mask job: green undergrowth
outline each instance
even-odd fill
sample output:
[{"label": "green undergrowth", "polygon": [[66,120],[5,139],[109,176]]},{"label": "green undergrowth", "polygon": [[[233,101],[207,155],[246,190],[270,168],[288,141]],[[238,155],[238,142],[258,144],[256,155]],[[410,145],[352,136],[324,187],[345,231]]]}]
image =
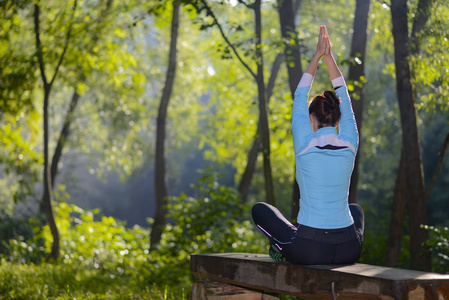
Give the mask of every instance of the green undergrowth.
[{"label": "green undergrowth", "polygon": [[133,276],[127,275],[117,276],[89,268],[79,269],[71,265],[59,264],[19,264],[3,261],[0,266],[1,280],[0,285],[1,299],[166,299],[176,295],[182,295],[183,290],[173,289],[164,292],[163,287],[149,284],[145,279],[138,276]]},{"label": "green undergrowth", "polygon": [[430,239],[426,242],[426,246],[428,246],[431,251],[432,256],[432,261],[433,271],[444,274],[449,274],[449,227],[433,226],[429,226],[421,226],[425,229],[429,231]]},{"label": "green undergrowth", "polygon": [[84,210],[77,206],[66,204],[67,196],[62,190],[56,193],[55,213],[61,240],[59,259],[55,262],[48,262],[47,258],[50,252],[52,239],[48,226],[38,227],[36,220],[30,220],[29,225],[34,233],[31,238],[17,237],[9,241],[7,254],[2,254],[0,262],[0,299],[189,299],[191,286],[190,263],[190,255],[196,253],[235,252],[265,252],[267,248],[266,240],[256,232],[247,214],[250,210],[239,202],[236,192],[232,189],[218,185],[212,176],[204,178],[197,187],[194,197],[183,195],[171,199],[169,207],[169,222],[162,235],[162,239],[154,250],[149,249],[149,229],[138,226],[127,228],[124,223],[110,217],[102,216],[98,210]]},{"label": "green undergrowth", "polygon": [[[254,227],[250,221],[249,207],[240,203],[234,189],[219,185],[213,176],[206,176],[196,187],[196,194],[192,196],[182,195],[171,199],[168,208],[168,224],[165,228],[160,243],[150,251],[149,242],[150,229],[139,226],[128,227],[123,223],[111,217],[103,216],[99,210],[85,210],[75,205],[69,205],[66,201],[68,196],[62,187],[55,195],[56,202],[54,209],[61,240],[60,247],[60,255],[57,261],[48,261],[52,240],[48,226],[40,227],[36,220],[30,219],[27,225],[32,235],[20,236],[10,239],[0,255],[0,300],[7,299],[190,299],[191,282],[190,267],[190,255],[197,253],[236,252],[266,253],[267,241]],[[431,240],[427,243],[433,252],[435,270],[444,273],[448,270],[448,229],[428,228],[431,232]],[[377,243],[368,233],[369,242],[363,258],[368,261],[380,251],[371,246]],[[291,299],[295,298],[282,295],[281,299]]]}]

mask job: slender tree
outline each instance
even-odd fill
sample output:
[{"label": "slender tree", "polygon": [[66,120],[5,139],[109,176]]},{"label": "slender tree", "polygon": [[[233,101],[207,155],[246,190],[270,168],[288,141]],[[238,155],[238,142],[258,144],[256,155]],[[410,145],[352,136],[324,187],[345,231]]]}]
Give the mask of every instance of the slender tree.
[{"label": "slender tree", "polygon": [[262,37],[262,28],[261,5],[261,0],[255,0],[254,5],[255,21],[256,45],[255,46],[257,66],[257,77],[259,113],[260,131],[263,159],[266,200],[269,204],[275,205],[274,189],[272,177],[271,161],[270,140],[267,111],[267,99],[266,88],[264,80],[264,65]]},{"label": "slender tree", "polygon": [[[391,215],[390,220],[390,229],[388,243],[386,262],[387,266],[396,266],[399,261],[401,246],[401,242],[404,223],[404,218],[406,206],[406,202],[408,198],[409,189],[407,187],[407,180],[405,168],[405,160],[407,148],[402,147],[398,172],[397,176]],[[431,1],[419,1],[417,8],[408,46],[411,55],[418,55],[420,50],[421,38],[422,33],[430,14],[430,9]],[[428,197],[427,190],[424,196],[424,203]],[[438,173],[437,169],[435,175],[439,174]],[[431,188],[426,189],[430,192]],[[410,73],[413,76],[412,70]]]},{"label": "slender tree", "polygon": [[177,58],[177,45],[178,37],[180,0],[173,0],[173,9],[171,27],[170,45],[168,66],[165,83],[160,101],[157,120],[156,139],[155,170],[155,182],[156,204],[155,215],[150,236],[150,246],[152,250],[160,241],[163,227],[166,222],[168,189],[167,185],[166,162],[166,124],[168,107],[174,84],[176,72]]},{"label": "slender tree", "polygon": [[[367,31],[370,2],[369,0],[357,0],[354,18],[350,57],[353,62],[349,67],[348,81],[353,83],[354,90],[350,91],[350,95],[353,100],[353,108],[359,132],[361,136],[363,116],[364,89],[363,78],[365,75],[365,58],[367,39]],[[356,156],[354,168],[351,179],[349,195],[349,202],[353,203],[357,202],[357,188],[359,176],[359,167],[361,143],[359,141],[359,149]]]},{"label": "slender tree", "polygon": [[297,0],[294,4],[293,0],[278,0],[278,12],[283,43],[285,62],[287,67],[288,77],[288,82],[291,94],[293,96],[299,81],[303,73],[301,61],[300,45],[296,28],[295,18],[300,7],[301,0]]},{"label": "slender tree", "polygon": [[43,182],[44,194],[41,208],[42,207],[47,217],[47,221],[50,228],[53,240],[50,257],[55,260],[59,257],[59,234],[54,217],[52,205],[52,195],[51,176],[49,160],[49,113],[48,111],[50,100],[51,89],[56,78],[60,67],[61,66],[70,41],[73,22],[73,18],[77,5],[77,0],[75,0],[73,4],[71,18],[65,39],[63,50],[60,56],[52,77],[48,81],[45,69],[45,64],[43,54],[43,47],[40,36],[40,23],[39,19],[40,13],[40,1],[36,2],[34,6],[34,18],[36,47],[36,55],[38,59],[40,72],[44,90],[43,113],[43,125],[44,137],[43,141],[44,147]]},{"label": "slender tree", "polygon": [[[295,29],[295,17],[301,4],[301,0],[297,0],[295,4],[290,0],[279,1],[278,8],[281,27],[281,32],[284,42],[284,52],[283,56],[288,68],[289,82],[292,98],[299,79],[302,75],[298,36]],[[239,191],[243,202],[246,202],[249,192],[253,175],[255,171],[258,153],[262,147],[259,134],[257,134],[248,153],[247,165],[239,183]],[[267,104],[269,103],[275,79],[279,70],[282,57],[278,55],[273,63],[271,75],[267,88]],[[296,215],[298,210],[299,188],[295,180],[293,186],[294,193],[292,199],[293,212],[293,215]],[[259,133],[261,129],[261,123],[258,121],[257,132]]]},{"label": "slender tree", "polygon": [[[301,60],[300,45],[296,28],[295,19],[298,11],[299,11],[302,0],[296,0],[295,3],[291,0],[278,0],[278,11],[283,42],[284,52],[288,75],[288,81],[291,95],[294,99],[294,94],[298,83],[303,74]],[[299,204],[300,194],[299,186],[295,179],[292,186],[291,213],[291,218],[295,219],[298,215],[300,203]]]},{"label": "slender tree", "polygon": [[[246,166],[239,183],[238,190],[240,194],[242,203],[246,203],[250,190],[251,183],[256,167],[258,154],[260,153],[262,147],[260,137],[258,133],[260,129],[257,129],[257,132],[254,138],[253,144],[248,152],[247,158],[247,162]],[[280,67],[283,60],[283,54],[278,54],[275,59],[272,65],[270,77],[267,86],[267,105],[269,103]],[[261,127],[259,122],[258,122],[257,128]]]},{"label": "slender tree", "polygon": [[[64,118],[63,125],[60,131],[58,141],[52,158],[50,172],[51,183],[51,187],[54,188],[55,184],[55,179],[57,175],[58,167],[59,162],[62,156],[63,150],[69,138],[71,125],[74,119],[74,115],[79,101],[80,95],[76,86],[79,83],[77,82],[74,89],[66,114]],[[110,10],[114,0],[107,0],[105,8],[101,12],[101,16],[99,21],[104,21]],[[102,33],[101,31],[95,31],[95,32],[92,38],[92,47],[93,49],[98,42]],[[81,74],[80,82],[84,84],[86,80],[86,75]]]},{"label": "slender tree", "polygon": [[[409,10],[407,0],[391,0],[392,29],[394,44],[394,51],[396,75],[396,86],[400,112],[402,135],[402,144],[401,157],[398,175],[396,192],[404,194],[394,198],[392,217],[401,218],[394,209],[405,208],[405,203],[397,203],[398,200],[408,200],[410,243],[410,247],[412,267],[421,270],[430,270],[431,266],[430,254],[424,243],[428,238],[428,232],[421,225],[427,224],[425,195],[424,194],[424,183],[418,131],[417,122],[417,113],[415,107],[415,94],[412,77],[413,75],[409,59],[411,55],[417,50],[414,38],[410,35],[408,27],[408,16]],[[413,27],[420,26],[412,30],[412,35],[416,37],[420,33],[428,18],[430,0],[419,0],[418,8]],[[395,239],[399,242],[400,236],[394,236],[391,232],[396,229],[392,226],[397,225],[398,232],[402,230],[402,224],[396,224],[397,220],[392,220],[389,240]],[[390,264],[394,261],[390,258],[386,260]]]},{"label": "slender tree", "polygon": [[[213,24],[217,26],[223,38],[241,63],[254,79],[256,82],[258,90],[258,95],[259,117],[257,134],[260,139],[261,151],[263,155],[263,169],[264,177],[266,202],[275,205],[274,189],[272,176],[270,146],[270,133],[268,124],[267,99],[267,94],[263,71],[264,67],[264,63],[262,37],[262,27],[261,4],[261,0],[255,0],[253,4],[249,4],[244,1],[239,0],[240,3],[253,10],[254,10],[255,20],[255,54],[257,67],[257,71],[255,73],[242,58],[239,54],[234,44],[231,43],[224,32],[215,14],[205,0],[200,0],[202,7],[197,8],[200,10],[205,9],[207,15],[212,17],[214,21]],[[244,185],[242,187],[242,181],[239,186],[239,190],[244,191],[249,191],[249,187],[251,180],[252,174],[250,170],[250,176],[245,177]]]}]

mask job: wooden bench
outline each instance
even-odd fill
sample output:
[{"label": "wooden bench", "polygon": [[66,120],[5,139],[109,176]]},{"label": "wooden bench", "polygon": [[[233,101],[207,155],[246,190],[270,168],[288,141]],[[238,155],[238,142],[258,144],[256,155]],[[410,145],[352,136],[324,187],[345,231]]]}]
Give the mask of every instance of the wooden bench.
[{"label": "wooden bench", "polygon": [[239,253],[221,253],[217,254],[197,254],[191,256],[191,272],[194,279],[192,293],[192,300],[224,300],[279,299],[279,294],[283,294],[316,299],[398,299],[434,299],[438,300],[449,299],[449,275],[375,266],[364,264],[357,264],[341,266],[333,265],[305,266],[295,265],[287,262],[279,263],[272,261],[268,255]]}]

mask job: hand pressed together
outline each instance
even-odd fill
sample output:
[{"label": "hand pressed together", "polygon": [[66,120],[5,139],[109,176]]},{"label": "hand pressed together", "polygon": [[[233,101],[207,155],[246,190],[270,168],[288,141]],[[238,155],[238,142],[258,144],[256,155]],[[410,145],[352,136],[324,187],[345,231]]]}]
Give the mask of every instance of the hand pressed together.
[{"label": "hand pressed together", "polygon": [[325,25],[321,25],[320,27],[320,31],[317,45],[316,54],[320,57],[325,56],[332,55],[330,42],[329,40],[329,36]]},{"label": "hand pressed together", "polygon": [[331,80],[341,76],[341,73],[337,66],[331,51],[331,46],[328,33],[325,25],[321,25],[320,28],[319,36],[316,51],[307,69],[306,68],[306,72],[315,77],[316,70],[320,61],[321,57],[324,57],[330,76]]}]

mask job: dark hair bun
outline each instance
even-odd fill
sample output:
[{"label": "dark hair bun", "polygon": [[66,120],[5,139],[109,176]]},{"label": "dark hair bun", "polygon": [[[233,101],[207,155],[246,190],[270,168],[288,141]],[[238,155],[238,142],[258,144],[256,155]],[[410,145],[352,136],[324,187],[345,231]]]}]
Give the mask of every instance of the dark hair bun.
[{"label": "dark hair bun", "polygon": [[335,126],[340,119],[341,115],[340,108],[340,102],[334,92],[330,91],[324,91],[323,94],[315,96],[311,103],[309,107],[309,114],[313,114],[317,119],[319,123],[319,128],[330,126]]}]

